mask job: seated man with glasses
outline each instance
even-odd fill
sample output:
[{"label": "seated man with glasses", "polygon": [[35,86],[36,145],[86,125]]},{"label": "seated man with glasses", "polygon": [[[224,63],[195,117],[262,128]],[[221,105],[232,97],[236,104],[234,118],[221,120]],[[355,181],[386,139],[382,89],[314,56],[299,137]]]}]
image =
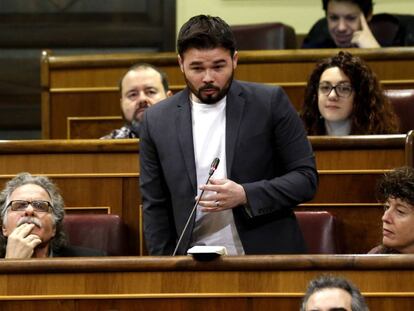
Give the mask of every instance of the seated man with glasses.
[{"label": "seated man with glasses", "polygon": [[64,202],[57,188],[47,177],[39,176],[33,176],[28,173],[21,173],[7,183],[5,188],[0,194],[0,215],[2,223],[2,231],[0,235],[0,258],[31,258],[54,257],[99,256],[105,255],[101,251],[77,247],[69,246],[63,229],[64,207]]},{"label": "seated man with glasses", "polygon": [[341,51],[337,55],[320,61],[310,76],[305,93],[305,98],[301,113],[302,120],[309,135],[333,135],[337,136],[346,135],[395,134],[399,129],[398,120],[389,101],[384,95],[377,78],[370,68],[358,57],[353,56],[349,53]]}]

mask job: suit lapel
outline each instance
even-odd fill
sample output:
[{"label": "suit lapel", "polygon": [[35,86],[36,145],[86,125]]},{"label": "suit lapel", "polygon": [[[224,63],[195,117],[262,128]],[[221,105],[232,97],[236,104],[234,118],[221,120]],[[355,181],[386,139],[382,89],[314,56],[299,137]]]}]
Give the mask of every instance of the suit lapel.
[{"label": "suit lapel", "polygon": [[245,103],[245,99],[241,95],[242,91],[237,81],[233,81],[232,85],[229,91],[227,96],[226,111],[226,154],[227,176],[229,178],[231,178],[230,174],[236,148],[236,144],[238,140],[238,136],[241,122],[243,114]]},{"label": "suit lapel", "polygon": [[192,131],[192,127],[191,108],[189,100],[189,94],[188,89],[185,89],[180,95],[177,100],[176,121],[176,126],[178,139],[187,173],[191,182],[194,191],[196,192],[197,186],[196,176],[195,161],[193,140]]}]

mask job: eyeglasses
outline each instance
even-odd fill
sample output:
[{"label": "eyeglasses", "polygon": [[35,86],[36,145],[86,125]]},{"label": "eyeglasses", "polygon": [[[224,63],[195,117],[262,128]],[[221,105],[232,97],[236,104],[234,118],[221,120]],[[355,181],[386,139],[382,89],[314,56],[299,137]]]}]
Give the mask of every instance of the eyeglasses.
[{"label": "eyeglasses", "polygon": [[24,211],[30,205],[32,206],[33,210],[39,213],[50,213],[51,211],[52,206],[50,202],[41,200],[28,201],[22,200],[13,200],[12,202],[11,200],[7,207],[8,208],[10,207],[11,211]]},{"label": "eyeglasses", "polygon": [[348,83],[340,83],[335,86],[329,83],[325,82],[319,84],[318,88],[319,92],[323,94],[324,95],[329,96],[329,95],[333,89],[334,90],[338,97],[346,98],[350,96],[352,94],[353,90],[352,86]]}]

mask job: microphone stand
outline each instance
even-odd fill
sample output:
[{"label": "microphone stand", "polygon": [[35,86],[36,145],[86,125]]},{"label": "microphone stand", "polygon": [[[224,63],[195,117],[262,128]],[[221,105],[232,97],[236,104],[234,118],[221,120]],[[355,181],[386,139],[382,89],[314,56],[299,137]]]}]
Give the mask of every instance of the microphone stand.
[{"label": "microphone stand", "polygon": [[[192,218],[201,199],[204,192],[204,188],[195,203],[189,216],[182,232],[177,243],[173,253],[172,256],[175,256],[185,233],[190,222]],[[219,163],[219,158],[215,158],[212,163],[210,169],[206,183],[207,185],[211,177],[217,168]]]}]

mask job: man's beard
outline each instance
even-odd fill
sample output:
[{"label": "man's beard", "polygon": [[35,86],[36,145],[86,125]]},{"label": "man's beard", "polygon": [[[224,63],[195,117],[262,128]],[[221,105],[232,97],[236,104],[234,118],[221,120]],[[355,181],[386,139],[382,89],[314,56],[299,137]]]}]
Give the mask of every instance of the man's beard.
[{"label": "man's beard", "polygon": [[[231,75],[222,89],[210,83],[205,85],[198,89],[196,89],[194,85],[189,81],[184,72],[184,78],[186,82],[186,83],[190,90],[202,103],[207,104],[212,104],[216,103],[222,99],[226,96],[233,80],[234,73],[233,69]],[[213,89],[217,91],[218,91],[216,95],[202,95],[202,91],[208,89]]]}]

